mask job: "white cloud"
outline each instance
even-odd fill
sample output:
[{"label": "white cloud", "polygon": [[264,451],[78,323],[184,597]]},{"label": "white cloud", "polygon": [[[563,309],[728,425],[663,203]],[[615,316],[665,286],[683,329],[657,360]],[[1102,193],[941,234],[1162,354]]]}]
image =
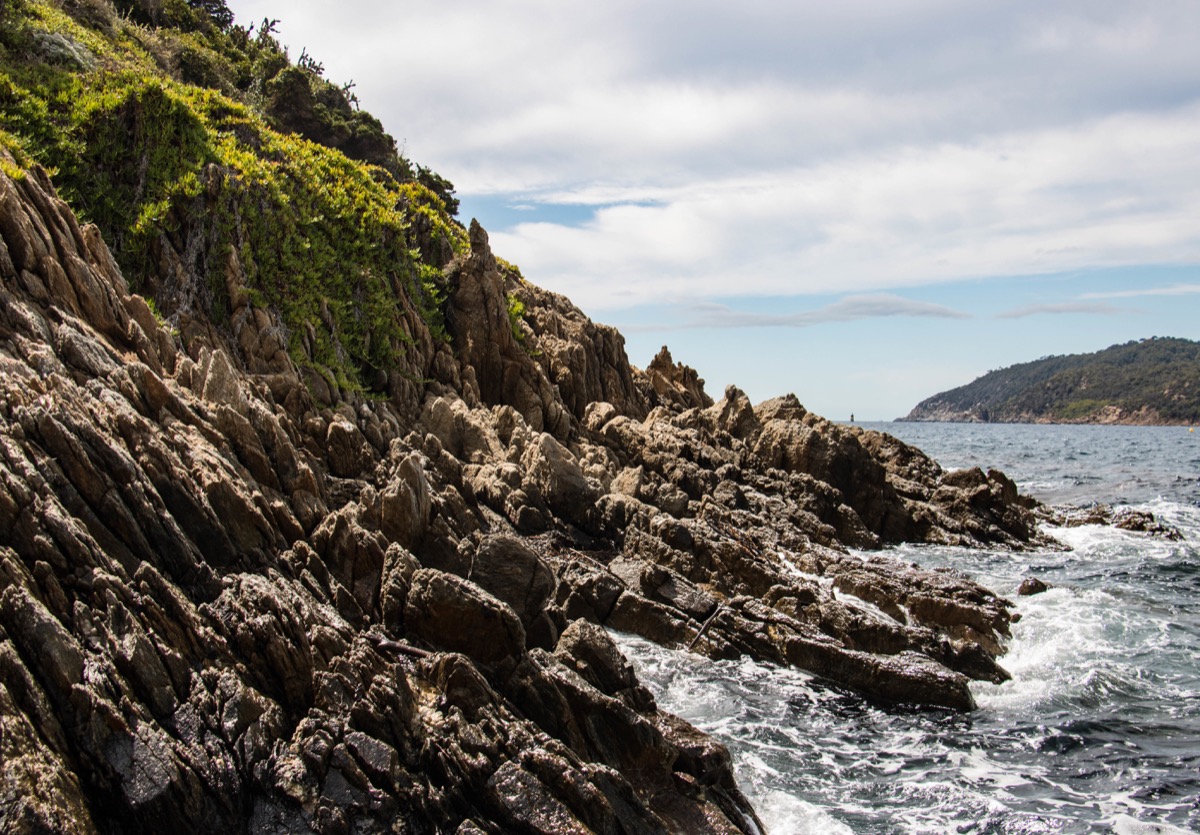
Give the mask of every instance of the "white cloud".
[{"label": "white cloud", "polygon": [[803,328],[833,322],[844,322],[887,317],[923,317],[947,319],[962,319],[971,318],[968,314],[937,304],[911,300],[892,294],[851,295],[818,309],[784,313],[767,313],[740,311],[723,304],[708,302],[694,303],[682,309],[683,322],[653,327],[656,330],[765,327]]},{"label": "white cloud", "polygon": [[1107,298],[1129,298],[1163,296],[1180,296],[1200,294],[1200,283],[1179,283],[1170,286],[1141,288],[1119,291],[1087,293],[1084,298],[1098,299]]},{"label": "white cloud", "polygon": [[[327,2],[295,0],[279,13],[281,37],[297,53],[305,45],[336,80],[356,79],[356,93],[416,159],[451,178],[462,195],[498,195],[511,204],[541,207],[536,220],[490,231],[494,248],[539,283],[568,294],[589,312],[675,298],[702,299],[738,294],[869,293],[928,283],[1144,263],[1197,263],[1200,257],[1200,5],[1191,0],[1015,0],[1003,3],[963,3],[956,0],[814,2],[572,2],[568,0],[423,0],[402,4],[344,0],[333,15]],[[596,207],[589,222],[570,225],[545,222],[555,204]],[[266,0],[230,0],[241,21],[258,20],[270,6]]]},{"label": "white cloud", "polygon": [[[421,159],[472,190],[531,185],[505,173],[515,170],[535,183],[550,170],[565,183],[611,177],[625,180],[727,164],[749,171],[760,164],[800,163],[846,148],[952,141],[1015,127],[1045,126],[1134,106],[1155,106],[1195,95],[1200,61],[1194,38],[1200,27],[1200,6],[1189,0],[1155,0],[1133,6],[1120,0],[1026,0],[992,4],[934,0],[915,2],[707,2],[611,0],[607,3],[531,0],[422,0],[404,4],[343,0],[335,13],[321,0],[293,0],[285,10],[267,0],[231,0],[240,20],[256,20],[270,11],[282,16],[281,37],[295,52],[305,45],[339,79],[355,78],[361,99]],[[733,146],[720,146],[722,110],[730,126],[745,128]],[[700,117],[698,135],[686,130]]]},{"label": "white cloud", "polygon": [[[1200,260],[1200,237],[1194,219],[1200,215],[1200,107],[1191,106],[1162,114],[1121,114],[1070,128],[993,136],[975,143],[908,147],[876,154],[851,154],[808,168],[779,169],[673,187],[632,187],[624,204],[620,187],[584,188],[577,203],[611,202],[584,225],[522,224],[492,235],[493,246],[533,275],[591,310],[680,296],[719,297],[736,293],[777,294],[868,291],[989,275],[1040,274],[1086,267],[1149,263],[1188,263]],[[570,203],[570,192],[560,191],[552,199]]]}]

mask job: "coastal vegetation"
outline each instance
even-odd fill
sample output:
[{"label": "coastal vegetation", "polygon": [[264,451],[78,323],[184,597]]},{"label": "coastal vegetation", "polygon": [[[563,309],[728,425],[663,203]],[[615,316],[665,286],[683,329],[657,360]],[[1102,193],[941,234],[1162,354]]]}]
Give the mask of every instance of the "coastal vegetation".
[{"label": "coastal vegetation", "polygon": [[[467,247],[450,181],[404,158],[376,118],[358,108],[351,84],[337,85],[325,78],[322,64],[305,52],[294,63],[276,38],[276,20],[240,27],[221,0],[122,0],[114,5],[102,0],[7,0],[0,24],[0,142],[22,163],[48,168],[61,194],[84,220],[96,223],[133,288],[155,298],[167,318],[181,305],[200,304],[219,327],[232,313],[231,285],[244,286],[256,303],[278,312],[292,359],[347,388],[376,388],[381,370],[397,363],[411,337],[405,320],[408,307],[444,338],[442,268]],[[172,272],[186,278],[191,290],[185,295],[162,286]]]},{"label": "coastal vegetation", "polygon": [[1096,353],[1047,357],[987,373],[971,383],[925,399],[904,419],[997,422],[1188,424],[1200,423],[1200,343],[1184,339],[1156,337],[1115,345]]}]

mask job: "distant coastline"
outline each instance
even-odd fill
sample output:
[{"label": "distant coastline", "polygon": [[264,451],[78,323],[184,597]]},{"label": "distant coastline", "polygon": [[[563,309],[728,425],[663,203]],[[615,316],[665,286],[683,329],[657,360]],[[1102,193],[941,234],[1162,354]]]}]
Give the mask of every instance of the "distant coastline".
[{"label": "distant coastline", "polygon": [[1010,418],[986,420],[974,413],[937,413],[914,417],[910,415],[894,418],[892,422],[899,423],[963,423],[986,424],[1129,426],[1188,427],[1200,425],[1200,421],[1178,420],[1168,420],[1154,412],[1130,414],[1125,414],[1119,408],[1099,414],[1093,414],[1077,419],[1056,419],[1043,416],[1023,415]]},{"label": "distant coastline", "polygon": [[928,397],[897,421],[1090,425],[1193,426],[1200,421],[1200,342],[1182,339],[1156,337],[1109,347],[1095,353],[1049,357],[989,372],[969,384]]}]

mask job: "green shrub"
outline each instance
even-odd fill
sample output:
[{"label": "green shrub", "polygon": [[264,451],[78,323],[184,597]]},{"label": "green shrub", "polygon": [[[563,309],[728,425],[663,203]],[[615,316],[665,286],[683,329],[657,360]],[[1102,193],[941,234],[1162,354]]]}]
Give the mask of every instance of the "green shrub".
[{"label": "green shrub", "polygon": [[[97,223],[134,288],[151,297],[162,282],[163,254],[173,253],[218,327],[228,321],[227,271],[233,255],[242,268],[251,301],[279,312],[293,359],[306,366],[324,368],[342,388],[366,388],[383,378],[411,342],[409,315],[419,314],[435,338],[445,339],[443,266],[467,248],[466,234],[446,206],[453,187],[427,170],[419,183],[378,120],[354,108],[346,88],[334,87],[312,69],[292,66],[273,35],[273,21],[265,21],[256,32],[219,21],[221,3],[127,0],[119,6],[131,19],[114,18],[99,29],[85,25],[95,14],[70,16],[46,1],[11,2],[0,24],[0,138],[24,163],[38,162],[51,170],[61,194],[83,219]],[[36,42],[80,45],[99,59],[95,70],[80,62],[51,60],[31,47]],[[66,10],[91,9],[91,0],[71,0]]]}]

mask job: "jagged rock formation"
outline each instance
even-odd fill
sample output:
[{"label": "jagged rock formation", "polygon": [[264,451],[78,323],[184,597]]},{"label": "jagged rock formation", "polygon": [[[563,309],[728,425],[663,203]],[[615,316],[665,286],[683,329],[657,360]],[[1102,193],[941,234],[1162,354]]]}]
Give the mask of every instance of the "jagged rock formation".
[{"label": "jagged rock formation", "polygon": [[[217,326],[196,305],[172,304],[169,324],[128,288],[95,227],[80,226],[39,168],[17,178],[0,172],[0,591],[0,823],[7,832],[147,832],[184,824],[190,831],[633,832],[756,832],[723,748],[657,707],[601,627],[624,630],[721,658],[744,654],[800,667],[882,700],[970,708],[970,679],[1000,680],[1010,604],[963,578],[847,552],[907,540],[1020,548],[1039,539],[1033,515],[1001,473],[949,472],[891,437],[831,425],[788,397],[753,406],[733,387],[715,404],[696,375],[664,351],[644,373],[628,365],[620,335],[497,266],[482,228],[471,228],[471,252],[448,267],[447,344],[413,314],[405,374],[386,371],[386,397],[347,392],[298,367],[280,343],[277,314],[252,302],[235,257],[225,271],[233,315]],[[161,253],[176,299],[194,298],[200,278],[166,239]],[[527,308],[518,339],[505,300],[515,294]]]}]

